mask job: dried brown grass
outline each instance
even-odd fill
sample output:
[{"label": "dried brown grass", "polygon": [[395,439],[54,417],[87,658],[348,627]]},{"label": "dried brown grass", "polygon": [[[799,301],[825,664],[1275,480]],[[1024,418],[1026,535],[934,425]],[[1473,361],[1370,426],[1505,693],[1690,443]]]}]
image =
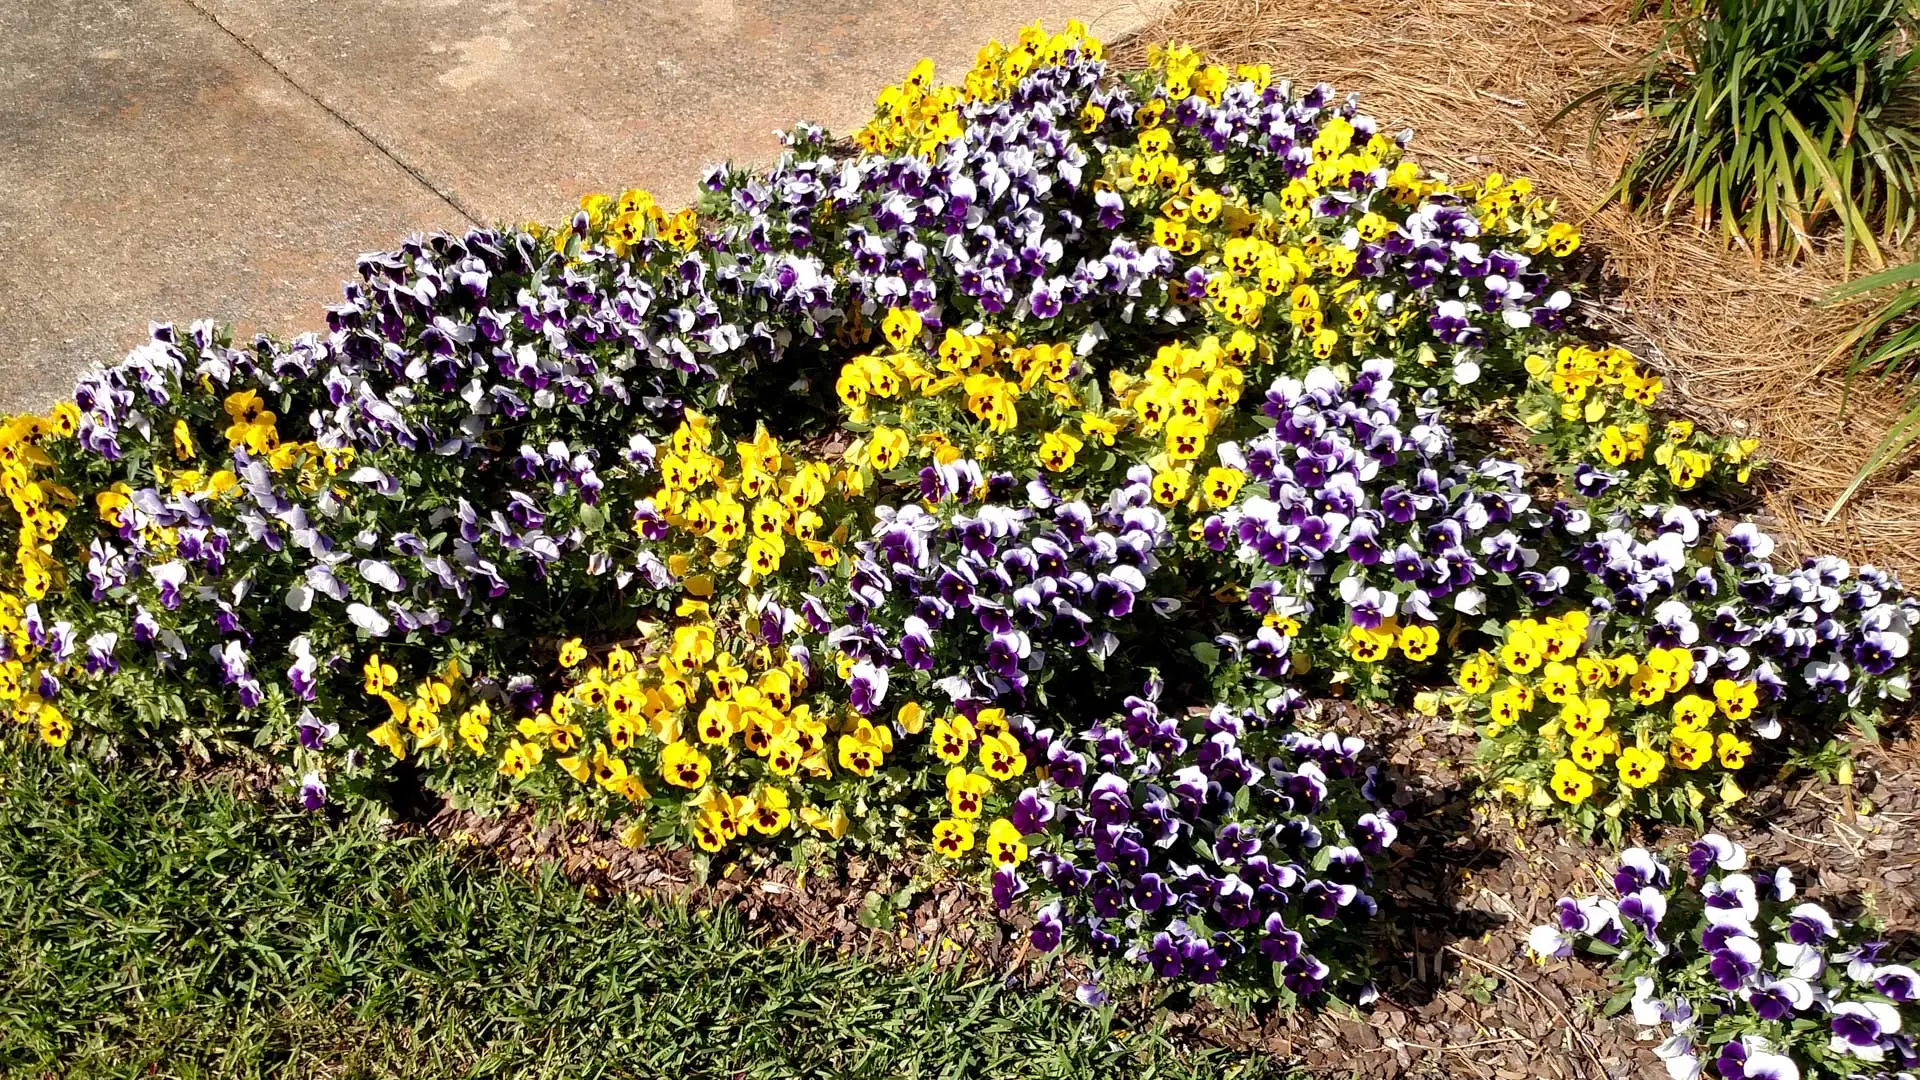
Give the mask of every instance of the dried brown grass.
[{"label": "dried brown grass", "polygon": [[1835,552],[1896,569],[1910,582],[1920,582],[1920,476],[1884,472],[1828,524],[1823,516],[1899,412],[1896,392],[1856,382],[1851,394],[1827,358],[1852,318],[1847,311],[1819,307],[1816,299],[1846,276],[1836,254],[1788,262],[1731,249],[1687,219],[1664,223],[1600,204],[1642,127],[1633,118],[1607,117],[1595,131],[1592,111],[1577,112],[1550,129],[1547,121],[1585,89],[1629,73],[1658,41],[1659,27],[1653,20],[1626,21],[1621,3],[1555,0],[1178,0],[1162,17],[1116,49],[1116,60],[1141,64],[1146,42],[1182,41],[1225,63],[1270,63],[1277,75],[1361,92],[1367,108],[1389,130],[1414,127],[1413,152],[1431,168],[1461,177],[1492,171],[1531,177],[1605,259],[1605,278],[1589,289],[1586,315],[1596,330],[1632,350],[1663,374],[1680,409],[1724,430],[1756,433],[1773,463],[1760,516],[1796,552]]}]

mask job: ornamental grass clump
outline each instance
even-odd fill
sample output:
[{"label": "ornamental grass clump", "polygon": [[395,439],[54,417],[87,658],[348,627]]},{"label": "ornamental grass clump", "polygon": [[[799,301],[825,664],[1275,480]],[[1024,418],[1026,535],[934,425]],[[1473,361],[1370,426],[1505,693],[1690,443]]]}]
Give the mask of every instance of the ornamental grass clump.
[{"label": "ornamental grass clump", "polygon": [[1725,1080],[1848,1080],[1909,1075],[1920,1063],[1911,1035],[1920,1017],[1920,972],[1896,959],[1893,947],[1869,928],[1838,917],[1821,904],[1803,900],[1789,868],[1749,873],[1746,849],[1719,834],[1707,834],[1687,850],[1679,876],[1659,857],[1640,847],[1624,851],[1612,876],[1614,895],[1559,899],[1555,922],[1533,928],[1527,943],[1537,958],[1571,957],[1578,951],[1605,958],[1611,975],[1623,988],[1609,1006],[1609,1013],[1629,1008],[1638,1027],[1670,1033],[1655,1051],[1674,1080],[1708,1075]]},{"label": "ornamental grass clump", "polygon": [[1722,234],[1757,251],[1798,252],[1814,243],[1827,222],[1839,226],[1847,253],[1859,247],[1876,268],[1882,261],[1875,237],[1884,230],[1899,244],[1911,233],[1915,221],[1916,151],[1920,143],[1904,94],[1917,60],[1905,37],[1912,30],[1910,9],[1896,0],[1715,0],[1676,18],[1641,76],[1591,91],[1568,109],[1598,96],[1614,106],[1641,109],[1656,130],[1626,163],[1613,194],[1637,209],[1658,209],[1663,216],[1688,207],[1704,223],[1717,219]]},{"label": "ornamental grass clump", "polygon": [[[1107,968],[1308,998],[1365,981],[1359,926],[1375,909],[1370,866],[1396,838],[1357,744],[1312,721],[1317,694],[1450,710],[1482,726],[1490,778],[1580,828],[1732,812],[1745,776],[1906,694],[1915,606],[1886,575],[1825,559],[1779,573],[1765,537],[1696,503],[1752,469],[1756,447],[1699,430],[1660,411],[1661,379],[1620,350],[1576,337],[1561,271],[1581,239],[1523,179],[1450,182],[1423,171],[1353,100],[1169,47],[1120,76],[1079,26],[987,47],[957,88],[917,65],[847,143],[801,126],[771,167],[712,169],[693,208],[670,211],[644,192],[588,196],[568,223],[432,236],[365,259],[323,334],[237,344],[213,326],[161,327],[122,364],[83,377],[72,400],[0,426],[0,477],[16,559],[0,576],[0,698],[29,737],[91,755],[258,750],[309,810],[417,783],[459,805],[594,817],[636,842],[688,845],[705,861],[920,851],[1040,911],[1036,944],[1089,949]],[[1512,460],[1468,421],[1488,413],[1521,419],[1540,445],[1537,468]]]}]

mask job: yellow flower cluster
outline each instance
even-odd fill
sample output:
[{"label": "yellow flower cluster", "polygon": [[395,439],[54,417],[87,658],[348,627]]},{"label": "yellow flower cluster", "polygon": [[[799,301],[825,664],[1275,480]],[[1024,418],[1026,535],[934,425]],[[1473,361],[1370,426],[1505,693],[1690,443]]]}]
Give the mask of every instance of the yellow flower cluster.
[{"label": "yellow flower cluster", "polygon": [[1551,392],[1543,405],[1524,419],[1528,426],[1539,430],[1556,412],[1560,420],[1585,426],[1581,450],[1614,469],[1646,461],[1663,471],[1674,490],[1691,490],[1722,463],[1732,468],[1737,483],[1748,481],[1759,444],[1757,439],[1729,437],[1715,443],[1699,435],[1691,421],[1675,420],[1665,423],[1660,442],[1653,443],[1651,408],[1664,390],[1663,379],[1642,370],[1627,351],[1618,347],[1595,348],[1584,345],[1563,346],[1550,358],[1543,353],[1530,355],[1524,365],[1535,384]]},{"label": "yellow flower cluster", "polygon": [[959,137],[963,129],[959,109],[961,88],[934,85],[934,65],[932,59],[922,59],[910,70],[903,83],[886,87],[877,97],[874,118],[853,136],[855,144],[867,153],[892,154],[903,150],[931,158],[940,146]]},{"label": "yellow flower cluster", "polygon": [[[995,784],[1015,781],[1027,771],[1028,760],[1008,725],[1005,709],[983,709],[971,719],[955,713],[935,719],[928,741],[936,757],[950,766],[944,781],[950,816],[934,824],[932,836],[935,851],[956,860],[976,848],[977,824]],[[1018,830],[1006,819],[996,819],[988,827],[987,854],[995,866],[1012,867],[1024,862],[1028,852]],[[915,701],[901,707],[896,720],[909,734],[918,734],[926,724],[926,709]],[[969,770],[968,760],[977,756],[977,767]]]},{"label": "yellow flower cluster", "polygon": [[[1483,236],[1519,237],[1518,248],[1531,256],[1546,252],[1562,258],[1572,255],[1580,246],[1581,238],[1577,228],[1567,223],[1554,220],[1554,203],[1534,195],[1531,181],[1525,177],[1510,179],[1495,171],[1478,182],[1460,185],[1452,190],[1473,200]],[[1446,185],[1433,185],[1444,191]]]},{"label": "yellow flower cluster", "polygon": [[686,578],[688,591],[699,598],[712,594],[712,579],[688,573],[700,564],[724,570],[739,563],[742,583],[751,584],[777,572],[788,551],[788,538],[797,541],[819,565],[832,566],[839,562],[841,532],[822,537],[825,520],[819,510],[830,494],[858,495],[865,481],[856,469],[836,469],[824,463],[803,461],[787,452],[760,425],[753,440],[734,444],[736,471],[729,476],[724,459],[713,453],[714,437],[708,418],[688,410],[657,462],[661,483],[651,500],[671,528],[706,543],[697,551],[676,552],[668,558],[668,569],[677,577]]},{"label": "yellow flower cluster", "polygon": [[0,702],[6,702],[13,719],[18,725],[36,727],[42,742],[55,747],[64,746],[72,736],[73,724],[55,704],[41,698],[39,691],[44,674],[59,677],[70,672],[72,665],[45,666],[39,662],[41,648],[35,644],[24,625],[25,609],[19,596],[0,592],[0,633],[11,647],[12,658],[0,663]]},{"label": "yellow flower cluster", "polygon": [[[1203,304],[1229,324],[1259,330],[1267,327],[1278,298],[1286,296],[1285,323],[1317,360],[1332,359],[1344,331],[1356,347],[1372,340],[1376,332],[1397,333],[1413,315],[1410,307],[1387,316],[1380,313],[1375,293],[1353,274],[1358,255],[1357,241],[1379,241],[1392,229],[1387,217],[1368,211],[1354,220],[1354,241],[1324,238],[1313,229],[1312,203],[1328,190],[1344,187],[1351,176],[1367,173],[1398,157],[1398,144],[1377,133],[1356,146],[1357,131],[1338,116],[1324,124],[1313,145],[1313,161],[1304,177],[1291,180],[1265,207],[1251,208],[1241,195],[1222,193],[1194,182],[1195,164],[1179,156],[1160,101],[1154,101],[1136,111],[1139,132],[1134,149],[1109,155],[1103,184],[1154,210],[1151,228],[1154,242],[1209,269]],[[1338,328],[1331,322],[1330,311],[1342,317]]]},{"label": "yellow flower cluster", "polygon": [[[356,459],[353,448],[330,449],[313,442],[282,442],[276,427],[277,419],[253,390],[229,395],[222,404],[231,424],[224,433],[230,448],[243,447],[277,473],[297,469],[296,483],[303,491],[316,492]],[[239,480],[232,470],[221,468],[209,473],[197,468],[168,469],[155,463],[156,478],[176,496],[224,497],[239,490]],[[200,451],[190,425],[183,419],[175,419],[170,433],[175,460],[182,463],[197,461]],[[121,510],[130,504],[127,485],[118,484],[95,497],[102,519],[119,528]],[[162,541],[171,543],[171,530],[163,530]]]},{"label": "yellow flower cluster", "polygon": [[71,488],[52,479],[55,462],[42,444],[75,435],[81,414],[73,402],[61,402],[45,416],[26,414],[13,416],[0,423],[0,485],[15,516],[5,524],[14,527],[17,577],[7,589],[0,589],[0,634],[10,647],[10,657],[0,664],[0,698],[17,724],[36,728],[43,743],[63,747],[72,737],[73,723],[59,707],[39,695],[43,676],[61,677],[72,673],[73,664],[47,666],[40,662],[42,651],[25,628],[26,605],[44,599],[64,578],[53,548],[66,529],[79,498]]},{"label": "yellow flower cluster", "polygon": [[[1260,357],[1261,346],[1253,334],[1238,329],[1224,341],[1210,334],[1196,345],[1170,343],[1159,348],[1144,374],[1137,378],[1117,369],[1108,376],[1111,393],[1130,432],[1149,439],[1160,438],[1160,451],[1143,459],[1155,472],[1153,487],[1156,500],[1169,506],[1186,499],[1193,484],[1195,468],[1216,429],[1230,414],[1244,392],[1245,368]],[[1203,476],[1199,496],[1215,509],[1231,503],[1246,480],[1240,470],[1218,465]]]},{"label": "yellow flower cluster", "polygon": [[[950,328],[930,355],[917,346],[923,328],[919,313],[904,308],[891,311],[883,321],[883,333],[895,351],[858,356],[842,366],[835,388],[853,423],[869,422],[874,407],[912,395],[922,399],[953,397],[964,402],[964,413],[998,435],[1012,430],[1021,423],[1020,398],[1029,392],[1042,391],[1058,408],[1073,409],[1081,401],[1067,381],[1075,370],[1075,357],[1069,345],[1040,343],[1020,345],[1008,334],[989,331],[971,335]],[[959,453],[940,454],[948,445],[927,442],[930,455],[950,459]]]},{"label": "yellow flower cluster", "polygon": [[1346,631],[1343,641],[1347,654],[1352,658],[1363,663],[1375,663],[1386,659],[1396,649],[1408,661],[1421,662],[1432,658],[1438,651],[1440,640],[1438,629],[1430,624],[1414,622],[1403,623],[1395,618],[1384,620],[1379,627],[1369,628],[1351,624]]},{"label": "yellow flower cluster", "polygon": [[[1210,334],[1197,344],[1177,342],[1162,346],[1141,374],[1111,369],[1105,396],[1074,382],[1083,369],[1066,343],[1019,344],[1007,333],[988,330],[973,335],[949,328],[931,354],[919,348],[921,318],[909,309],[896,309],[883,318],[882,332],[895,351],[857,357],[843,365],[835,389],[854,423],[881,422],[847,453],[854,463],[884,473],[908,459],[917,441],[921,455],[944,464],[965,452],[947,435],[965,418],[982,429],[973,455],[986,461],[999,453],[987,436],[1006,435],[1030,418],[1039,420],[1031,461],[1045,470],[1059,472],[1073,468],[1089,443],[1111,448],[1123,434],[1158,441],[1158,449],[1141,448],[1138,457],[1155,470],[1154,491],[1165,506],[1193,496],[1216,508],[1231,503],[1246,478],[1239,470],[1218,465],[1196,478],[1196,468],[1215,430],[1243,395],[1246,367],[1260,358],[1261,346],[1253,333],[1239,329],[1224,339]],[[916,436],[903,426],[926,430]]]},{"label": "yellow flower cluster", "polygon": [[1543,354],[1530,355],[1525,362],[1529,375],[1546,382],[1561,399],[1560,413],[1564,419],[1584,418],[1590,423],[1600,422],[1622,399],[1645,407],[1652,406],[1665,387],[1660,377],[1642,372],[1627,350],[1618,347],[1594,348],[1585,345],[1562,346],[1551,359]]},{"label": "yellow flower cluster", "polygon": [[[577,639],[562,643],[558,660],[572,682],[540,709],[518,720],[497,751],[497,772],[519,782],[550,760],[567,777],[639,805],[653,799],[643,775],[652,772],[666,788],[687,793],[670,802],[679,805],[680,824],[702,850],[715,851],[752,831],[769,836],[784,832],[795,819],[838,838],[851,824],[843,808],[813,806],[800,797],[794,778],[829,779],[838,768],[859,777],[873,776],[893,749],[893,732],[850,713],[844,718],[819,713],[798,699],[809,689],[805,666],[781,650],[754,644],[736,655],[721,647],[715,625],[697,603],[691,620],[676,627],[657,656],[650,660],[619,644],[595,662]],[[476,755],[491,755],[491,708],[477,702],[460,715],[457,736]],[[407,724],[448,700],[436,682],[409,707]],[[391,681],[393,669],[375,670],[376,660],[368,666],[368,689]],[[400,735],[395,723],[373,733],[377,742]],[[430,745],[415,726],[416,748]],[[448,745],[443,734],[433,745]]]},{"label": "yellow flower cluster", "polygon": [[[1654,459],[1656,464],[1666,468],[1676,487],[1684,488],[1683,479],[1703,477],[1715,466],[1716,460],[1713,449],[1701,447],[1693,422],[1686,420],[1673,420],[1666,423],[1664,443],[1655,450]],[[1754,438],[1727,438],[1720,447],[1718,460],[1735,467],[1735,480],[1743,484],[1749,480],[1760,441]]]},{"label": "yellow flower cluster", "polygon": [[[1163,193],[1192,192],[1196,164],[1179,156],[1175,148],[1171,129],[1165,126],[1165,103],[1157,99],[1141,105],[1135,112],[1135,124],[1140,130],[1133,153],[1119,152],[1108,155],[1100,186],[1144,198]],[[1187,229],[1185,221],[1169,220],[1168,224],[1154,223],[1153,240],[1177,253],[1191,256],[1199,254],[1206,242],[1200,230]]]},{"label": "yellow flower cluster", "polygon": [[[636,670],[632,657],[619,647],[610,651],[604,668],[590,667],[572,693],[602,711],[612,747],[624,751],[642,736],[659,743],[659,774],[666,784],[694,793],[687,809],[695,842],[711,852],[750,830],[769,836],[785,830],[793,819],[794,795],[782,781],[802,774],[824,780],[834,773],[828,745],[837,732],[836,758],[840,767],[860,776],[871,776],[892,749],[892,733],[852,714],[841,722],[797,700],[807,689],[806,668],[782,651],[760,646],[747,650],[743,662],[718,649],[713,624],[699,621],[676,627],[669,647],[653,666]],[[818,808],[802,801],[798,810],[803,823],[838,838],[850,824],[841,807]],[[743,793],[731,793],[712,781],[716,761],[723,777],[752,776],[744,763],[758,760],[761,780]]]},{"label": "yellow flower cluster", "polygon": [[[949,328],[931,353],[918,347],[923,328],[919,314],[904,308],[891,310],[882,321],[882,333],[894,351],[857,357],[843,365],[835,388],[853,423],[884,421],[847,453],[853,462],[883,473],[911,458],[917,441],[920,455],[943,465],[970,451],[981,461],[999,456],[988,435],[1003,435],[1019,427],[1024,418],[1051,417],[1032,452],[1032,462],[1055,473],[1072,468],[1090,438],[1111,447],[1124,414],[1081,410],[1076,424],[1068,414],[1080,409],[1084,398],[1069,381],[1079,372],[1073,349],[1064,343],[1019,344],[1011,335],[989,329],[973,335]],[[981,426],[981,440],[969,449],[955,444],[948,434],[969,420]],[[926,429],[917,437],[893,423]]]},{"label": "yellow flower cluster", "polygon": [[[1575,611],[1543,620],[1526,619],[1509,622],[1497,655],[1480,650],[1462,663],[1450,705],[1485,717],[1485,735],[1519,765],[1518,774],[1551,769],[1545,789],[1563,803],[1580,806],[1608,782],[1605,770],[1610,761],[1621,798],[1658,784],[1669,768],[1693,774],[1714,761],[1731,774],[1745,766],[1754,748],[1734,727],[1752,716],[1759,703],[1754,683],[1720,679],[1712,683],[1710,697],[1689,690],[1694,670],[1691,654],[1684,648],[1652,648],[1644,654],[1596,655],[1589,647],[1590,621],[1585,612]],[[1740,797],[1729,776],[1720,793],[1727,802]],[[1690,786],[1694,809],[1705,796]]]},{"label": "yellow flower cluster", "polygon": [[21,415],[7,419],[0,427],[0,491],[6,495],[17,519],[16,549],[19,591],[30,601],[40,601],[57,582],[61,572],[51,548],[68,524],[68,511],[79,501],[72,489],[40,475],[55,464],[41,444],[43,440],[69,438],[78,430],[79,410],[69,401],[56,406],[47,416]]},{"label": "yellow flower cluster", "polygon": [[[669,215],[646,190],[628,189],[616,198],[604,193],[593,193],[583,196],[578,204],[587,221],[587,235],[582,240],[604,242],[616,256],[624,258],[646,237],[658,238],[677,251],[690,251],[699,241],[698,218],[691,206]],[[548,229],[530,222],[526,227],[537,235],[545,236],[557,251],[567,252],[578,236],[571,228]]]},{"label": "yellow flower cluster", "polygon": [[[1149,69],[1162,73],[1168,98],[1176,102],[1197,94],[1212,104],[1218,104],[1230,78],[1229,70],[1222,65],[1206,62],[1199,51],[1187,45],[1150,45],[1148,52]],[[1232,72],[1241,79],[1252,81],[1256,88],[1264,90],[1271,81],[1270,65],[1241,65]]]},{"label": "yellow flower cluster", "polygon": [[[395,692],[399,681],[398,670],[376,653],[362,665],[364,693],[387,704],[390,718],[368,733],[370,739],[401,761],[412,751],[416,753],[449,748],[452,737],[443,724],[443,712],[451,703],[462,677],[458,665],[452,662],[439,675],[420,681],[405,698]],[[460,718],[457,734],[479,753],[485,747],[487,711]],[[486,711],[488,707],[480,704],[473,708]],[[477,717],[479,728],[476,734],[473,727]]]}]

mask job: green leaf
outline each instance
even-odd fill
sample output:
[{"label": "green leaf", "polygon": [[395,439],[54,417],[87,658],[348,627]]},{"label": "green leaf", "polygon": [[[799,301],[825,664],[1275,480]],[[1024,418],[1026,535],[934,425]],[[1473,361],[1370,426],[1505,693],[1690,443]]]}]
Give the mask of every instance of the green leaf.
[{"label": "green leaf", "polygon": [[1602,1010],[1602,1015],[1611,1018],[1624,1012],[1631,1003],[1634,995],[1635,990],[1631,986],[1618,992],[1607,1000]]},{"label": "green leaf", "polygon": [[1873,237],[1872,230],[1846,186],[1842,184],[1825,154],[1797,118],[1780,106],[1780,120],[1801,145],[1803,159],[1819,176],[1833,210],[1842,217],[1850,239],[1863,245],[1870,263],[1877,268],[1884,267],[1885,262]]},{"label": "green leaf", "polygon": [[1824,521],[1831,522],[1846,504],[1870,478],[1894,462],[1920,438],[1920,396],[1916,396],[1895,423],[1875,446],[1847,486],[1835,500],[1826,513]]},{"label": "green leaf", "polygon": [[1872,714],[1863,713],[1854,717],[1854,723],[1860,734],[1861,739],[1870,745],[1878,745],[1881,741],[1878,727]]},{"label": "green leaf", "polygon": [[1894,285],[1905,285],[1920,281],[1920,260],[1888,267],[1879,271],[1858,277],[1836,287],[1822,298],[1822,304],[1836,304],[1858,296]]}]

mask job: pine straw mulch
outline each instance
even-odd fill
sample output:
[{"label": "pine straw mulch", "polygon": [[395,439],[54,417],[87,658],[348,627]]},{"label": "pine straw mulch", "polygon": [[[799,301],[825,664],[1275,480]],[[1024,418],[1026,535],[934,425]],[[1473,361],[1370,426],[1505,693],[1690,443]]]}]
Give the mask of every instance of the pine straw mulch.
[{"label": "pine straw mulch", "polygon": [[1270,63],[1276,75],[1361,93],[1363,106],[1388,129],[1414,128],[1413,154],[1432,168],[1463,178],[1494,171],[1533,178],[1538,192],[1558,199],[1562,216],[1580,225],[1588,247],[1604,261],[1603,279],[1591,282],[1584,313],[1596,334],[1628,347],[1663,375],[1680,408],[1727,431],[1757,434],[1774,466],[1764,493],[1765,523],[1799,553],[1830,552],[1892,568],[1920,583],[1920,476],[1905,468],[1883,472],[1828,524],[1826,512],[1899,413],[1897,391],[1858,383],[1849,396],[1841,361],[1829,356],[1858,311],[1817,306],[1817,298],[1848,277],[1836,252],[1790,264],[1728,248],[1686,219],[1664,224],[1599,205],[1644,125],[1630,117],[1606,116],[1595,133],[1591,107],[1547,127],[1552,116],[1587,89],[1632,72],[1660,38],[1657,20],[1625,20],[1626,0],[1354,0],[1336,5],[1306,0],[1176,0],[1165,14],[1113,51],[1119,64],[1143,64],[1146,42],[1178,41],[1198,46],[1223,63]]}]

